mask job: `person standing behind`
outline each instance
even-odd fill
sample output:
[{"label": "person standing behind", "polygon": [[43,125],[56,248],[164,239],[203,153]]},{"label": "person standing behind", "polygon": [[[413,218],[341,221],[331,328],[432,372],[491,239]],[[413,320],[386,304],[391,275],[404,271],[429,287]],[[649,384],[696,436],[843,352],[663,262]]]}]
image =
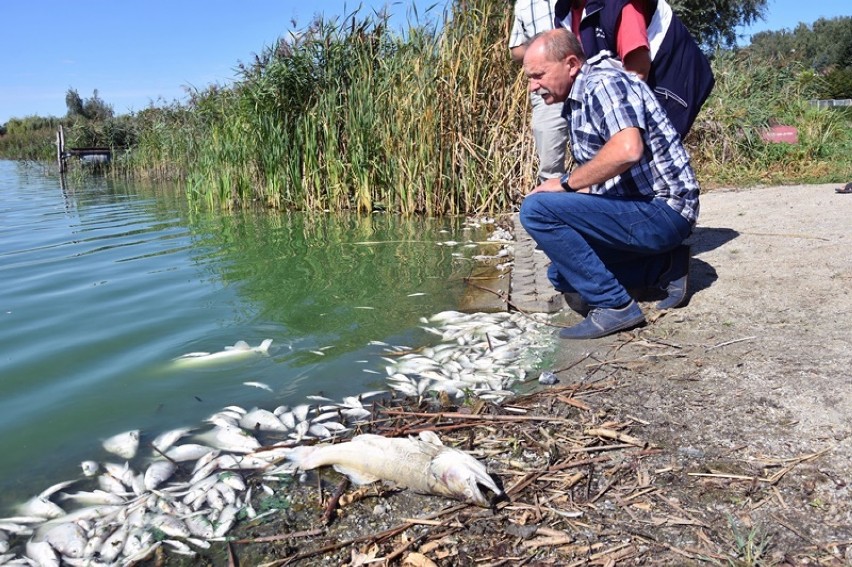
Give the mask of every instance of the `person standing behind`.
[{"label": "person standing behind", "polygon": [[552,262],[547,274],[558,292],[577,294],[588,307],[588,313],[581,323],[561,330],[559,336],[566,339],[593,339],[644,323],[644,314],[626,288],[659,287],[666,295],[656,306],[664,310],[679,306],[686,298],[689,252],[683,242],[691,233],[698,217],[700,188],[680,137],[649,86],[634,75],[608,65],[603,57],[587,62],[577,38],[567,29],[554,29],[536,36],[528,46],[523,65],[530,91],[542,94],[545,103],[562,108],[570,127],[571,149],[577,167],[560,178],[546,180],[524,198],[520,211],[521,224]]},{"label": "person standing behind", "polygon": [[[561,176],[565,171],[565,160],[568,131],[567,123],[561,115],[561,105],[546,105],[538,93],[530,93],[532,112],[531,124],[536,150],[539,160],[539,182]],[[516,0],[514,6],[514,21],[509,40],[509,47],[512,58],[516,63],[522,63],[527,43],[535,34],[555,28],[555,8],[556,0]]]},{"label": "person standing behind", "polygon": [[715,82],[710,63],[684,25],[665,0],[557,0],[555,7],[555,26],[570,29],[580,40],[587,59],[593,63],[598,55],[620,60],[625,70],[635,73],[651,87],[681,137],[686,136],[703,104],[709,96]]}]

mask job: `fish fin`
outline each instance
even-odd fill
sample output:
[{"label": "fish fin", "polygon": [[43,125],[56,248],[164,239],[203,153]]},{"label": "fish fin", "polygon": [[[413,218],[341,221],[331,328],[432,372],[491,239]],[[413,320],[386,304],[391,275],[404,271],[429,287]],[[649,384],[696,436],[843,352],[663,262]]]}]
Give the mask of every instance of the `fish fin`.
[{"label": "fish fin", "polygon": [[443,447],[443,444],[440,438],[432,431],[427,430],[419,432],[419,439],[423,442],[440,447]]},{"label": "fish fin", "polygon": [[355,469],[351,469],[341,465],[333,465],[333,468],[338,472],[347,476],[353,484],[360,485],[369,484],[380,480],[380,478]]},{"label": "fish fin", "polygon": [[262,343],[255,349],[259,352],[266,353],[268,352],[269,348],[273,341],[272,339],[266,339],[262,341]]},{"label": "fish fin", "polygon": [[441,454],[446,449],[439,437],[433,431],[421,431],[418,437],[409,436],[409,440],[420,452],[433,458]]},{"label": "fish fin", "polygon": [[247,342],[242,340],[238,340],[233,346],[226,346],[224,350],[238,350],[242,351],[246,350],[250,350],[251,348]]}]

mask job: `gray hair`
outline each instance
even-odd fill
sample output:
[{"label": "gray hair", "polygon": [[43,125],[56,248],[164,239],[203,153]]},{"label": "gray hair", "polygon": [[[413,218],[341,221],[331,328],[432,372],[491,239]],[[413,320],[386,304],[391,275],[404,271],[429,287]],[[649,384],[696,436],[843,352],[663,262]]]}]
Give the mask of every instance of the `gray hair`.
[{"label": "gray hair", "polygon": [[528,48],[533,46],[534,43],[543,42],[543,49],[549,60],[558,61],[563,60],[570,55],[576,56],[583,62],[586,58],[583,49],[578,39],[570,30],[563,28],[557,28],[541,32],[532,37],[528,43]]}]

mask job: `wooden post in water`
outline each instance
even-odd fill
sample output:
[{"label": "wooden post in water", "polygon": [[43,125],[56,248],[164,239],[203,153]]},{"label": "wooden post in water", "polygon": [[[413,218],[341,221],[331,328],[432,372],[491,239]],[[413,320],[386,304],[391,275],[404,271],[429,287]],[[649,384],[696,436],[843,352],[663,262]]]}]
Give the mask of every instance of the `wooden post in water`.
[{"label": "wooden post in water", "polygon": [[60,125],[57,132],[57,157],[59,169],[60,174],[64,174],[66,171],[65,144],[64,132],[62,124]]}]

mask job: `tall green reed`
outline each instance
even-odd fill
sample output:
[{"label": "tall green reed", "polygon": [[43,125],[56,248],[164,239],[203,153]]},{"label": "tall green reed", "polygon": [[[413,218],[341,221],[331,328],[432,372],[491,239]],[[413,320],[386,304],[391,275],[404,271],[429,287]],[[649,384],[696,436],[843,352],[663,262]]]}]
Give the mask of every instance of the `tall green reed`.
[{"label": "tall green reed", "polygon": [[[212,86],[192,93],[189,105],[145,110],[137,116],[136,146],[121,163],[127,173],[182,178],[193,201],[228,208],[259,204],[289,210],[386,210],[409,215],[480,214],[511,210],[534,183],[536,159],[528,122],[530,109],[522,71],[510,61],[507,44],[511,20],[511,3],[482,0],[455,0],[441,20],[411,25],[405,34],[390,30],[386,16],[350,14],[339,19],[316,19],[303,33],[283,38],[240,67],[240,79],[231,87]],[[851,175],[849,115],[810,107],[806,100],[812,96],[815,78],[797,69],[784,68],[735,53],[718,53],[713,61],[718,83],[686,142],[703,185],[830,180]],[[766,144],[759,131],[776,122],[798,127],[799,145]]]},{"label": "tall green reed", "polygon": [[446,21],[410,27],[406,35],[390,31],[385,16],[374,15],[361,19],[352,14],[341,21],[317,19],[299,39],[281,40],[241,68],[242,78],[232,89],[214,87],[194,94],[188,112],[193,116],[179,125],[180,132],[172,132],[165,120],[147,123],[139,137],[142,157],[127,161],[128,165],[144,171],[179,170],[185,175],[190,196],[225,208],[255,202],[292,209],[373,211],[378,208],[404,213],[446,214],[503,209],[511,205],[514,177],[507,168],[524,177],[530,154],[516,151],[525,137],[526,98],[516,70],[511,67],[505,42],[509,21],[506,6],[482,0],[455,3]]}]

